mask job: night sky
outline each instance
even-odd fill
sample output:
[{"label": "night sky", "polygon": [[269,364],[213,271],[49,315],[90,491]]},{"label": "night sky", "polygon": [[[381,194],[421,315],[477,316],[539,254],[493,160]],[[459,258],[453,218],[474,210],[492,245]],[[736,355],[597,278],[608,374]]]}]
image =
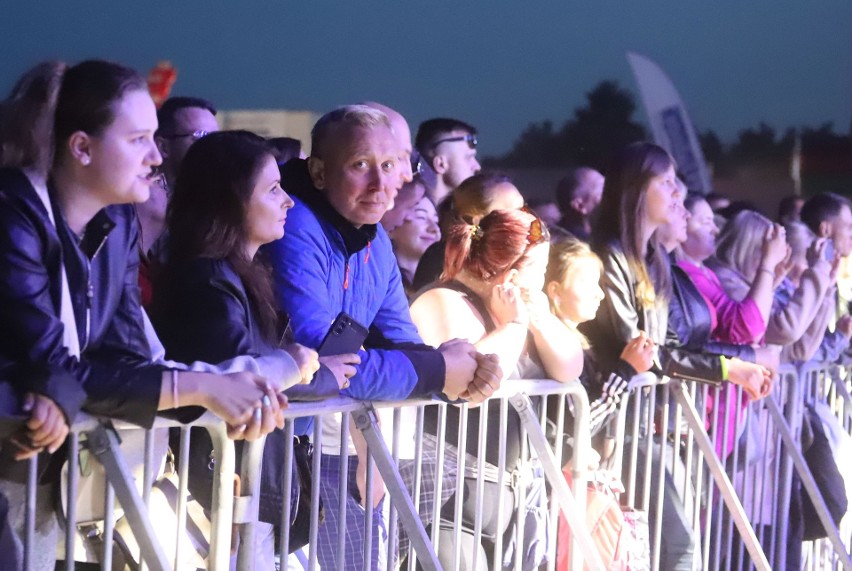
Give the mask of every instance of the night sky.
[{"label": "night sky", "polygon": [[631,49],[655,59],[673,78],[699,130],[712,129],[729,142],[740,129],[764,121],[777,128],[833,122],[837,131],[848,133],[852,112],[852,3],[847,0],[758,0],[750,1],[632,0],[488,1],[328,0],[152,1],[100,0],[49,2],[12,0],[4,2],[0,30],[0,87],[5,94],[18,74],[42,58],[58,58],[73,62],[86,57],[103,57],[126,63],[145,73],[159,59],[171,59],[180,72],[173,94],[202,95],[224,108],[284,108],[326,111],[340,104],[372,98],[400,109],[414,125],[431,116],[455,116],[477,125],[484,154],[504,153],[528,122],[550,119],[560,125],[584,99],[584,94],[605,78],[636,90],[623,52]]}]

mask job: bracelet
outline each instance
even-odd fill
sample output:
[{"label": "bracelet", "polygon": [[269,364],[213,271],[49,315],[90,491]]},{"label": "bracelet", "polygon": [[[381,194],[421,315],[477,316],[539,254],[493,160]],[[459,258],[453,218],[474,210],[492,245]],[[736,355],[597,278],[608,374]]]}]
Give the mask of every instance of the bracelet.
[{"label": "bracelet", "polygon": [[179,408],[178,389],[178,378],[179,378],[177,369],[171,369],[171,384],[173,403],[173,408]]},{"label": "bracelet", "polygon": [[775,272],[772,271],[766,268],[759,268],[759,269],[758,273],[762,272],[766,272],[770,275],[773,280],[775,279]]}]

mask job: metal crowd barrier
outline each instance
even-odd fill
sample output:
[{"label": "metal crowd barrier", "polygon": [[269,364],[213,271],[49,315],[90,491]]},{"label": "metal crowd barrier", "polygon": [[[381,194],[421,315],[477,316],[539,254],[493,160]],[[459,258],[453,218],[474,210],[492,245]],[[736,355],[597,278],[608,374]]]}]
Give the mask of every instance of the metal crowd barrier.
[{"label": "metal crowd barrier", "polygon": [[[481,452],[497,445],[499,460],[492,473],[499,490],[516,483],[515,503],[524,506],[524,489],[506,469],[506,430],[498,430],[498,442],[489,441],[487,409],[498,406],[501,426],[505,427],[510,413],[518,416],[523,459],[536,458],[549,490],[539,504],[550,523],[546,567],[554,570],[556,550],[555,540],[558,514],[562,512],[571,527],[572,569],[604,569],[584,521],[588,458],[588,400],[580,382],[508,381],[492,398],[478,407],[481,412],[479,425],[468,427],[467,418],[474,407],[426,400],[395,403],[357,401],[341,397],[317,403],[291,403],[285,414],[286,441],[292,443],[296,418],[314,418],[309,542],[302,554],[302,565],[309,570],[318,568],[318,538],[320,527],[320,475],[324,435],[323,420],[336,413],[341,416],[339,432],[334,438],[341,451],[339,498],[348,498],[349,418],[363,435],[368,447],[366,497],[371,498],[375,481],[373,464],[387,489],[383,511],[364,510],[363,569],[428,569],[459,568],[462,556],[459,539],[464,532],[472,536],[475,546],[483,543],[484,512],[495,508],[484,492],[487,469],[483,454],[473,458],[465,453],[468,430],[476,430]],[[187,544],[187,472],[190,426],[207,428],[214,445],[215,476],[210,521],[208,569],[256,569],[259,493],[263,440],[243,446],[240,493],[234,498],[234,445],[227,437],[225,423],[209,413],[191,425],[180,425],[178,505],[174,544],[164,545],[161,521],[153,520],[148,508],[152,488],[164,458],[155,452],[156,430],[179,425],[172,421],[158,418],[154,430],[145,431],[144,468],[130,466],[114,429],[142,431],[120,423],[106,423],[87,417],[75,424],[69,437],[69,458],[78,458],[82,449],[93,455],[104,468],[107,483],[103,486],[105,522],[97,529],[104,542],[100,558],[102,570],[112,568],[116,499],[124,513],[144,568],[155,571],[179,568],[184,554],[194,546]],[[497,534],[489,539],[489,553],[473,551],[471,569],[503,569],[504,546],[511,538],[523,545],[525,519],[516,507],[497,502]],[[563,423],[568,402],[573,412],[573,488],[585,493],[573,494],[562,473]],[[29,482],[25,544],[26,569],[32,569],[35,520],[35,461]],[[74,501],[66,506],[65,569],[74,570],[78,531]],[[281,570],[293,563],[288,546],[291,509],[289,494],[285,494],[278,538]],[[353,568],[342,555],[346,553],[345,502],[338,506],[336,569]],[[283,472],[285,490],[296,484],[293,475],[293,447],[286,448]],[[458,408],[459,438],[446,438],[446,421],[449,407]],[[466,494],[454,494],[467,486],[473,507],[472,527],[459,516]],[[548,399],[555,399],[558,410],[557,425],[550,435],[545,430]],[[75,499],[80,476],[77,463],[68,470],[67,497]],[[378,533],[385,561],[372,561],[373,532]],[[391,414],[392,437],[383,437],[378,415]],[[438,554],[442,535],[451,547],[450,560],[442,563]],[[430,435],[423,425],[427,413],[437,417],[436,432]],[[423,464],[424,446],[433,449],[434,466]],[[232,558],[232,527],[239,528],[239,547]],[[515,549],[511,567],[522,569],[522,549]],[[473,489],[465,481],[465,474],[475,473]],[[404,463],[414,478],[402,479]],[[373,518],[384,519],[384,527],[374,527]],[[425,494],[431,479],[431,499]],[[406,426],[408,439],[401,437]],[[452,471],[456,478],[445,478]]]},{"label": "metal crowd barrier", "polygon": [[[847,435],[852,434],[852,399],[850,395],[850,368],[810,363],[799,367],[782,365],[768,398],[748,404],[741,388],[731,385],[716,387],[680,380],[660,380],[650,375],[633,381],[634,389],[621,405],[614,429],[616,448],[608,465],[624,476],[626,490],[624,504],[647,512],[654,525],[650,529],[652,569],[665,569],[676,564],[662,555],[679,551],[685,554],[682,568],[723,570],[762,569],[852,569],[850,550],[852,520],[837,528],[802,453],[800,438],[806,403],[826,402]],[[795,473],[829,537],[803,544],[804,556],[802,563],[787,560],[790,513]],[[663,529],[663,522],[679,521],[672,513],[680,516],[681,529]],[[688,537],[694,546],[679,544],[677,530]]]},{"label": "metal crowd barrier", "polygon": [[[827,532],[828,538],[806,542],[804,548],[804,567],[808,569],[823,569],[827,568],[852,570],[852,522],[849,517],[844,517],[839,528],[832,519],[825,502],[818,489],[815,479],[801,453],[797,450],[792,458],[804,489],[815,508],[821,524]],[[803,411],[805,403],[812,406],[819,404],[825,404],[845,436],[852,436],[852,397],[850,397],[850,365],[827,365],[808,363],[801,366],[799,372],[799,402]],[[845,478],[852,478],[852,474],[846,472]],[[852,487],[847,484],[847,490]]]},{"label": "metal crowd barrier", "polygon": [[[294,564],[307,569],[319,568],[320,520],[320,475],[325,441],[340,446],[339,498],[349,498],[350,419],[367,443],[366,497],[370,499],[379,474],[387,490],[382,510],[363,509],[362,569],[456,569],[464,565],[472,569],[503,569],[504,548],[510,540],[523,543],[525,521],[515,508],[525,505],[524,488],[506,469],[507,419],[516,414],[523,460],[537,459],[550,494],[540,505],[550,523],[545,568],[555,569],[557,517],[561,510],[572,530],[571,569],[604,569],[584,522],[586,493],[572,493],[562,474],[562,438],[568,405],[573,414],[573,489],[585,491],[588,477],[588,399],[579,382],[508,381],[490,400],[477,407],[426,400],[398,402],[363,402],[341,397],[317,403],[292,403],[285,413],[285,440],[292,444],[296,419],[314,419],[309,541],[305,549],[288,557],[291,511],[289,494],[281,506],[282,518],[277,534],[281,570]],[[626,490],[621,503],[649,514],[652,569],[666,569],[680,549],[686,568],[724,570],[801,568],[787,559],[790,501],[795,474],[829,537],[803,544],[803,568],[852,570],[850,520],[836,526],[803,455],[800,440],[805,404],[824,403],[847,435],[852,435],[852,370],[848,366],[807,364],[782,366],[769,398],[747,404],[739,387],[712,387],[682,380],[635,379],[614,423],[616,449],[607,461],[610,468],[623,475]],[[142,569],[161,570],[179,568],[187,549],[187,460],[190,426],[181,425],[179,489],[173,542],[163,542],[162,524],[148,513],[151,490],[164,458],[154,450],[158,430],[179,425],[159,418],[153,430],[145,431],[144,469],[127,459],[117,435],[141,430],[119,423],[104,423],[87,417],[76,423],[69,438],[69,457],[78,458],[81,451],[98,459],[107,476],[102,495],[106,519],[97,529],[104,541],[100,558],[103,570],[111,568],[117,502],[133,535]],[[234,497],[234,448],[221,421],[209,413],[191,425],[207,429],[213,441],[216,466],[209,534],[208,569],[257,570],[259,493],[263,440],[243,446],[240,492]],[[32,460],[25,537],[26,570],[33,569],[36,463]],[[353,569],[347,554],[346,503],[340,502],[335,533],[335,569]],[[74,501],[66,506],[65,569],[74,569],[75,549],[79,549]],[[506,506],[485,493],[489,481],[500,491],[514,483],[514,504]],[[293,447],[286,447],[283,472],[285,491],[295,484]],[[465,447],[475,441],[481,452],[497,445],[497,465],[488,469],[484,454],[470,456]],[[67,497],[76,498],[80,475],[77,464],[68,471]],[[498,413],[500,426],[495,443],[488,429],[490,407]],[[548,399],[556,399],[556,426],[546,432]],[[446,437],[449,411],[458,417],[459,434]],[[323,431],[323,422],[333,415],[341,416],[337,433]],[[485,534],[486,514],[496,511],[496,533]],[[239,529],[239,548],[232,556],[232,530]],[[517,549],[510,565],[517,570],[524,566]],[[462,536],[472,539],[473,550],[462,549]],[[467,422],[474,410],[479,411],[479,423]],[[372,560],[374,544],[379,544],[378,560]],[[473,510],[467,522],[459,514]],[[426,416],[436,421],[427,429]]]},{"label": "metal crowd barrier", "polygon": [[724,512],[737,529],[757,569],[770,570],[770,566],[726,471],[716,452],[716,440],[710,436],[719,433],[718,426],[708,426],[706,413],[707,389],[697,387],[696,383],[675,379],[659,379],[647,374],[633,380],[629,398],[623,399],[616,422],[615,447],[610,465],[623,476],[625,486],[624,505],[648,513],[651,548],[651,569],[721,569],[725,565],[720,542],[710,542],[716,534],[713,522]]}]

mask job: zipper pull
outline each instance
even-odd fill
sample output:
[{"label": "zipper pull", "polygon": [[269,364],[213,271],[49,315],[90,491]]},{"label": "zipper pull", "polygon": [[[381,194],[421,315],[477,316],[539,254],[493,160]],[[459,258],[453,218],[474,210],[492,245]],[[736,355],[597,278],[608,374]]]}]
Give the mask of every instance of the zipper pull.
[{"label": "zipper pull", "polygon": [[367,246],[367,250],[364,261],[365,264],[369,261],[371,252],[371,243],[372,242],[368,241]]},{"label": "zipper pull", "polygon": [[93,297],[94,293],[93,290],[93,286],[91,282],[88,283],[87,291],[86,296],[87,294],[87,303],[89,308],[93,307],[92,306]]},{"label": "zipper pull", "polygon": [[347,261],[345,265],[345,272],[343,285],[345,291],[348,289],[349,281],[349,274],[350,268],[348,260]]}]

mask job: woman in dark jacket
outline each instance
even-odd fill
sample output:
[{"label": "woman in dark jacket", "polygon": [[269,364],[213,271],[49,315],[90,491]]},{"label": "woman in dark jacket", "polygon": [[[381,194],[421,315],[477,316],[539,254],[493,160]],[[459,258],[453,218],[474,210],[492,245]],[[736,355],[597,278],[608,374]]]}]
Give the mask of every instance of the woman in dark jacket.
[{"label": "woman in dark jacket", "polygon": [[[182,420],[192,420],[208,408],[236,427],[244,426],[241,435],[255,437],[272,429],[280,413],[278,402],[261,406],[267,383],[255,375],[244,373],[226,376],[173,370],[150,363],[150,350],[143,331],[136,272],[138,264],[136,219],[130,202],[146,200],[154,168],[162,160],[152,138],[157,126],[155,108],[144,79],[126,67],[102,61],[87,61],[65,70],[58,91],[33,90],[28,101],[34,108],[31,123],[21,122],[17,134],[4,133],[4,165],[16,167],[0,170],[0,305],[0,373],[15,384],[19,394],[33,393],[33,411],[44,410],[50,420],[40,438],[17,442],[22,454],[57,450],[80,407],[93,414],[125,420],[149,428],[158,411],[184,406],[173,414]],[[75,383],[44,377],[13,375],[16,370],[41,367],[65,372]],[[14,159],[6,154],[13,139],[26,151]],[[73,344],[64,335],[72,324],[76,334]],[[52,559],[55,541],[46,550],[36,549]],[[25,499],[9,497],[13,508]],[[255,421],[257,408],[261,409],[261,421]],[[53,164],[48,178],[47,164]]]},{"label": "woman in dark jacket", "polygon": [[[181,166],[167,215],[168,244],[165,266],[154,274],[153,320],[170,360],[219,362],[241,355],[264,356],[283,346],[298,364],[303,381],[311,381],[310,386],[298,385],[286,393],[299,390],[295,397],[335,395],[354,373],[358,355],[324,357],[321,366],[315,351],[294,343],[285,346],[286,319],[278,310],[273,293],[270,271],[257,254],[260,247],[283,236],[286,215],[293,202],[281,187],[278,167],[264,139],[244,131],[226,131],[208,135],[191,146]],[[283,431],[276,430],[266,438],[261,483],[260,519],[266,523],[260,535],[265,545],[257,553],[272,566],[272,525],[279,523],[283,496],[281,470],[286,442]],[[190,447],[190,485],[196,498],[207,504],[214,471],[209,466],[210,441],[205,431],[194,430]]]}]

